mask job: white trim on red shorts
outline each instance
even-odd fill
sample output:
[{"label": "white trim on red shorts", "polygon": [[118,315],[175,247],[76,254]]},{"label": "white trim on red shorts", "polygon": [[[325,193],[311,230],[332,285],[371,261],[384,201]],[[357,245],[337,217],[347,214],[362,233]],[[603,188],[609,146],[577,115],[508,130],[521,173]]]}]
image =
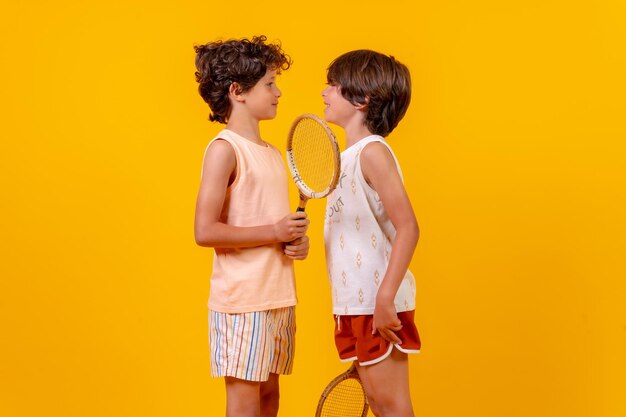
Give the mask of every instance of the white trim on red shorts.
[{"label": "white trim on red shorts", "polygon": [[[386,359],[390,354],[391,356],[391,351],[395,346],[400,352],[410,354],[416,353],[420,353],[419,349],[405,349],[401,348],[399,344],[395,343],[390,343],[389,348],[385,354],[380,356],[377,358],[370,361],[364,362],[359,362],[359,366],[364,366],[373,365]],[[355,357],[351,359],[340,359],[341,362],[347,362],[351,360],[356,360],[359,358]]]}]

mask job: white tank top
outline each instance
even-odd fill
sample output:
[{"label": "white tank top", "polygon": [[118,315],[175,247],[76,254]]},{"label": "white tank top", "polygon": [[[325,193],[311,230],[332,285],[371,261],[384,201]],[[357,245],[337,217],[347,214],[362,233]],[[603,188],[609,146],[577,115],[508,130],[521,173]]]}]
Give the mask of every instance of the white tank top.
[{"label": "white tank top", "polygon": [[[325,224],[325,243],[327,266],[332,293],[333,315],[350,315],[373,314],[375,306],[377,292],[384,277],[390,259],[392,244],[396,231],[376,191],[371,188],[364,178],[360,164],[360,154],[364,147],[371,142],[382,142],[394,154],[381,136],[374,135],[362,139],[341,153],[341,176],[336,189],[328,196]],[[395,296],[396,312],[415,310],[415,279],[408,269]],[[398,172],[402,175],[397,161],[394,155]]]}]

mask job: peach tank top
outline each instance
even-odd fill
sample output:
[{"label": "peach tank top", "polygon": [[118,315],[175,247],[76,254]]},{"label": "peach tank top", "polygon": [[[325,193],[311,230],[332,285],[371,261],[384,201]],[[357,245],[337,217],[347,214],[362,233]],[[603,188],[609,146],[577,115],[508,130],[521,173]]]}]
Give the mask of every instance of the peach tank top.
[{"label": "peach tank top", "polygon": [[[238,313],[267,310],[295,305],[297,301],[296,296],[293,261],[284,255],[282,242],[251,248],[215,248],[208,305],[211,310],[227,313]],[[220,218],[221,222],[235,226],[256,226],[276,223],[290,212],[288,193],[288,181],[284,161],[278,149],[271,145],[264,146],[256,144],[225,128],[208,145],[219,139],[228,141],[235,151],[237,163],[236,180],[228,187]]]}]

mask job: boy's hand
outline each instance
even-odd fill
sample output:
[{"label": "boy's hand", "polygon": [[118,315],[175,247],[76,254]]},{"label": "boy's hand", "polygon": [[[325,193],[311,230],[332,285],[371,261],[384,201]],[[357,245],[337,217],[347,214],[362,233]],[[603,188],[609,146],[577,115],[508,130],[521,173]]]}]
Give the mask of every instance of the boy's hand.
[{"label": "boy's hand", "polygon": [[304,237],[308,228],[309,222],[306,212],[296,212],[287,215],[277,223],[274,226],[274,232],[278,241],[285,242],[291,242],[297,239]]},{"label": "boy's hand", "polygon": [[383,303],[377,302],[376,305],[373,318],[373,325],[372,334],[380,333],[381,337],[390,342],[400,344],[402,343],[401,339],[395,334],[395,331],[399,331],[402,327],[401,323],[397,316],[394,303],[393,302],[387,303]]},{"label": "boy's hand", "polygon": [[301,260],[305,259],[308,255],[309,247],[309,239],[306,235],[286,244],[284,250],[285,255],[290,258],[296,260]]}]

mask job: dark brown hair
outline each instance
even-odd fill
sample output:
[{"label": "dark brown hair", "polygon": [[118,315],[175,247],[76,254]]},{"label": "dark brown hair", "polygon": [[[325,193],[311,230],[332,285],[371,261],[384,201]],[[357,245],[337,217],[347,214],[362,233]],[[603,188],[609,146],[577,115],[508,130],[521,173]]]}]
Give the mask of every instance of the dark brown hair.
[{"label": "dark brown hair", "polygon": [[291,58],[282,51],[280,43],[270,44],[265,44],[267,37],[262,35],[254,37],[250,40],[246,38],[212,42],[202,45],[193,46],[196,52],[195,64],[197,70],[195,74],[196,80],[199,84],[199,92],[204,101],[208,104],[212,112],[210,120],[226,124],[231,111],[231,104],[228,97],[231,84],[236,82],[240,88],[239,93],[243,93],[249,90],[266,74],[267,70],[287,70],[292,63]]},{"label": "dark brown hair", "polygon": [[409,69],[393,57],[369,50],[356,50],[344,54],[335,59],[328,68],[327,77],[328,83],[338,86],[343,97],[352,103],[366,105],[366,115],[364,123],[372,133],[385,137],[393,131],[405,114],[410,103],[411,95],[411,82]]}]

